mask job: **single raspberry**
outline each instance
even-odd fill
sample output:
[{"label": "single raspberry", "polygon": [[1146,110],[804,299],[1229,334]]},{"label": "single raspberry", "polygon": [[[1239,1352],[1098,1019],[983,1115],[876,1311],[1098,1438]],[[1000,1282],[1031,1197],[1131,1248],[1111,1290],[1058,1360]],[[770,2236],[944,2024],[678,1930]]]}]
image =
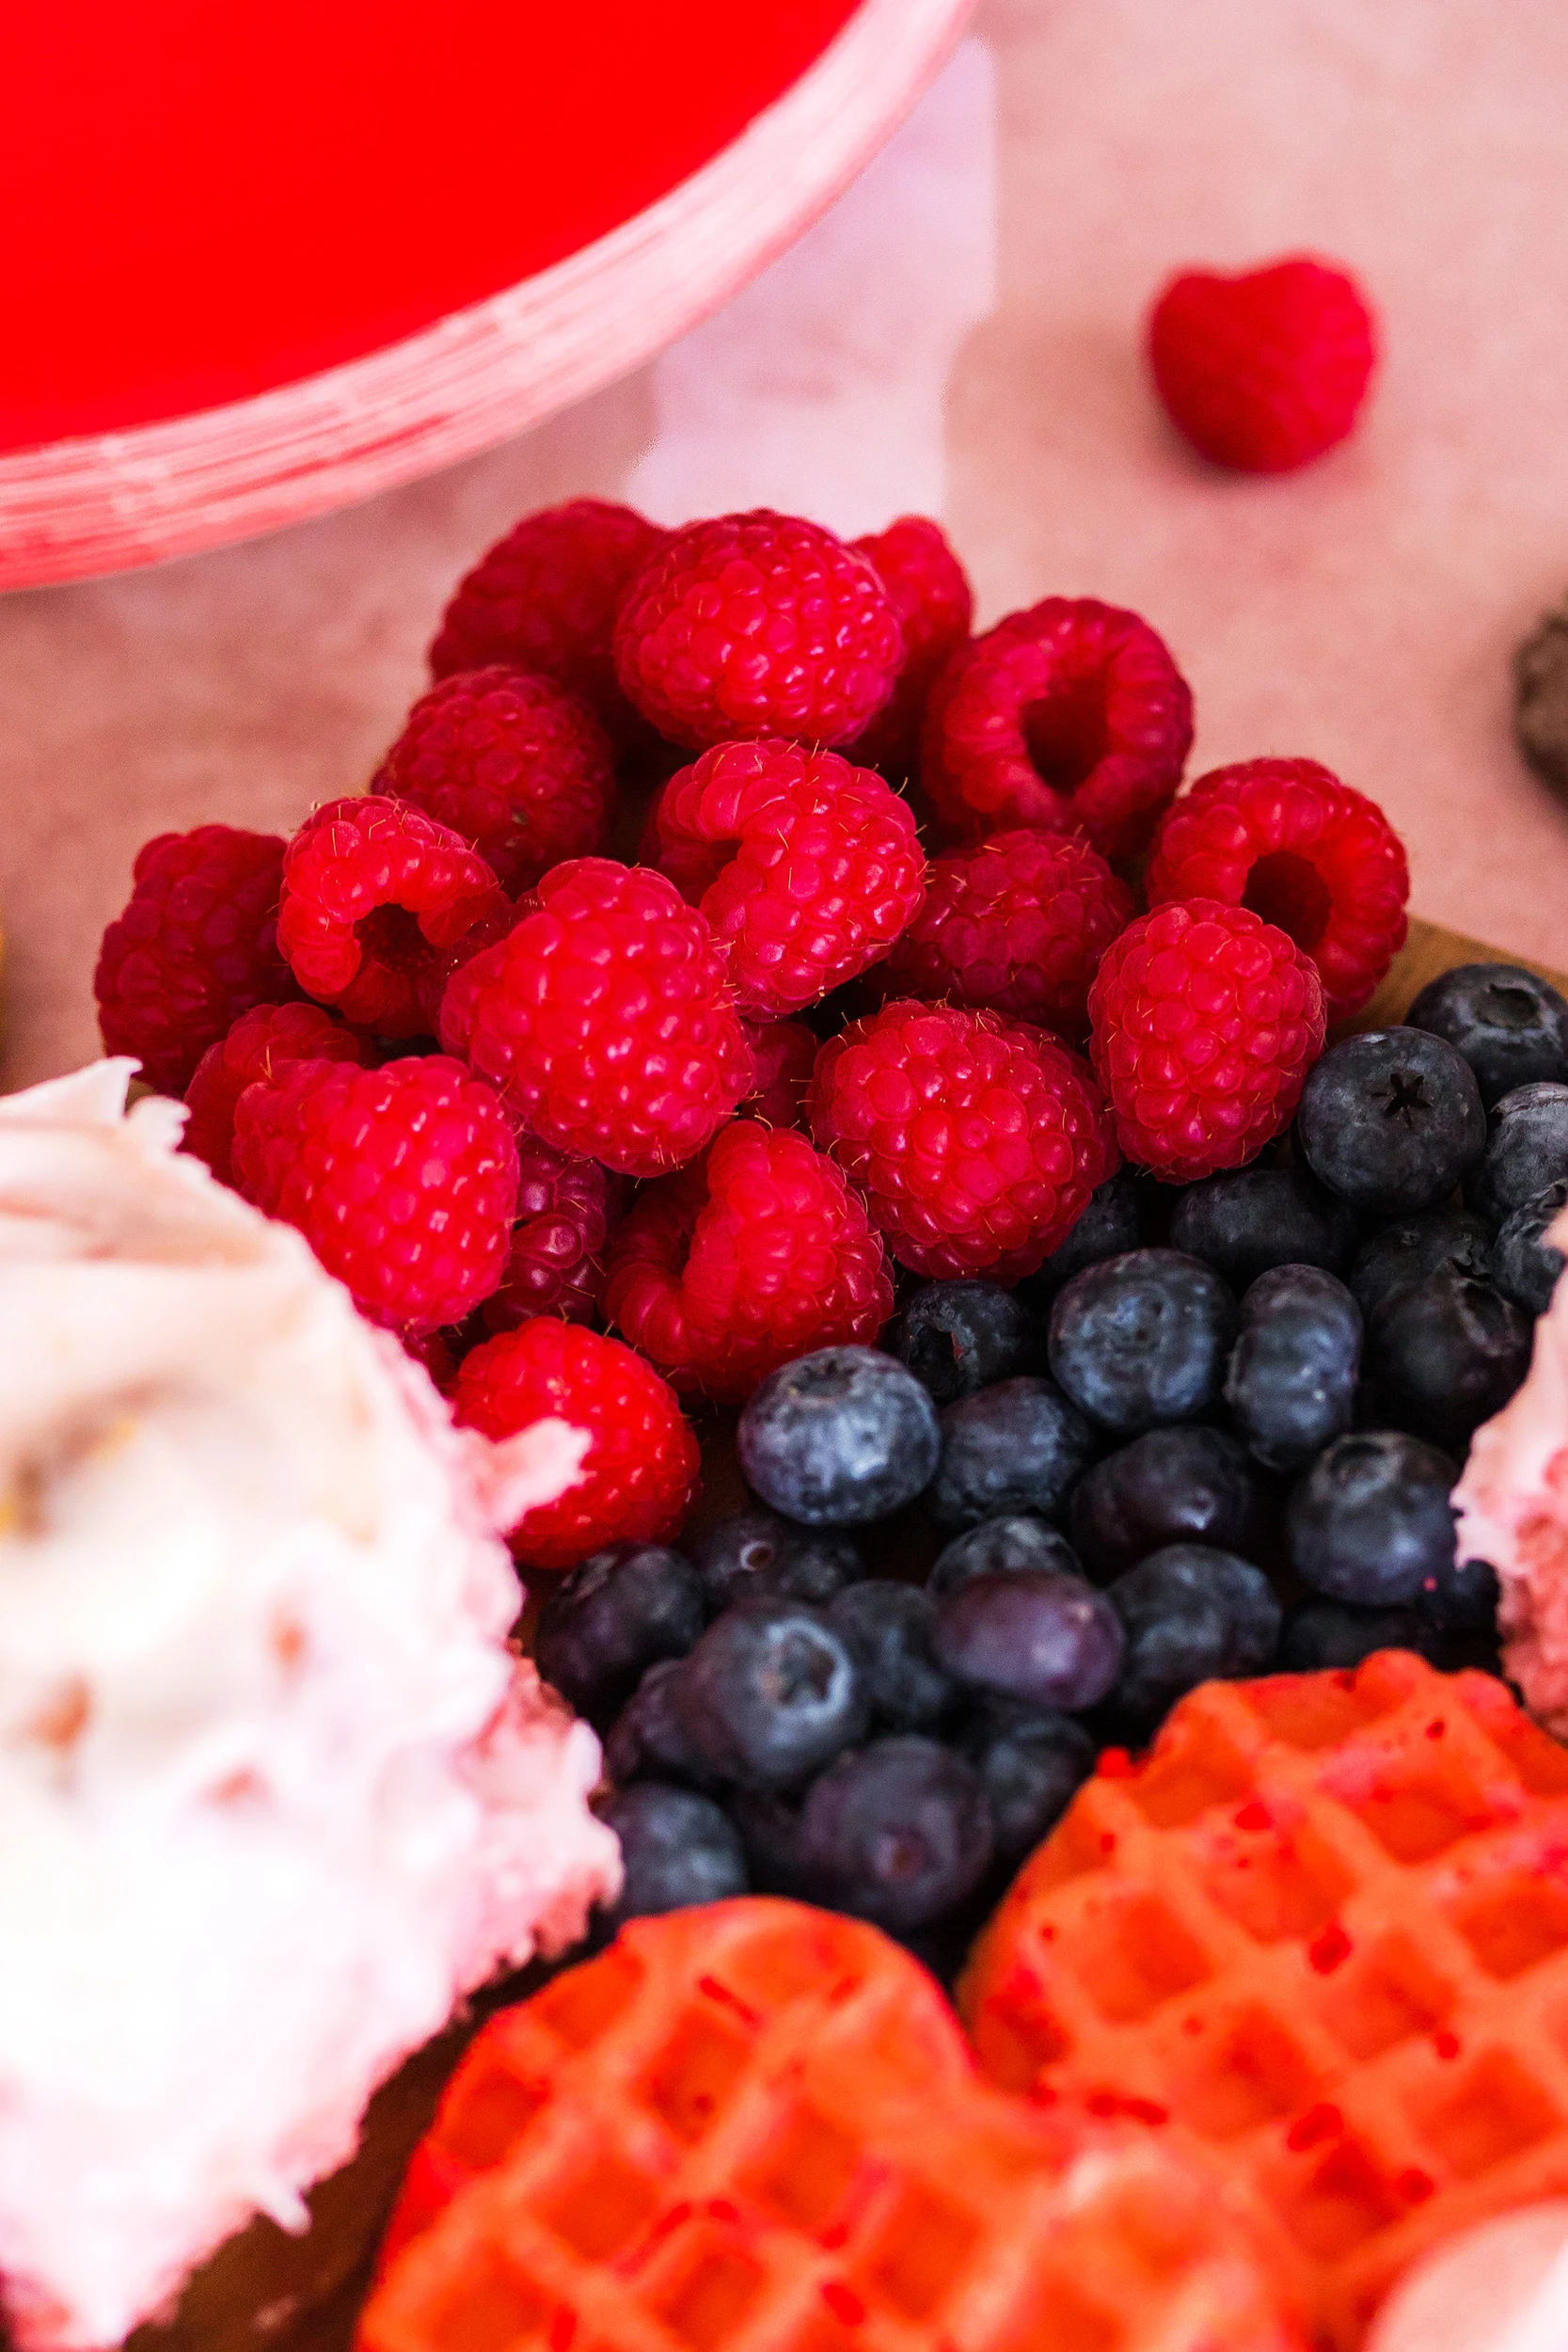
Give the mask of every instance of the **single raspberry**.
[{"label": "single raspberry", "polygon": [[1133,894],[1078,835],[1011,831],[932,861],[925,904],[873,977],[889,995],[999,1010],[1041,1025],[1078,1041],[1087,1036],[1087,990],[1105,948],[1133,916]]},{"label": "single raspberry", "polygon": [[1309,1069],[1322,1050],[1326,1024],[1318,970],[1285,933],[1244,907],[1201,899],[1162,905],[1132,923],[1106,951],[1089,994],[1093,1061],[1111,1103],[1122,1151],[1166,1181],[1184,1183],[1246,1163],[1289,1124]]},{"label": "single raspberry", "polygon": [[1215,770],[1198,780],[1163,818],[1145,879],[1148,903],[1202,898],[1246,907],[1288,934],[1319,968],[1330,1021],[1347,1018],[1368,1003],[1406,938],[1409,874],[1402,844],[1379,806],[1310,759],[1262,758]]},{"label": "single raspberry", "polygon": [[800,1135],[737,1119],[718,1135],[704,1160],[652,1187],[637,1201],[610,1245],[605,1311],[633,1344],[656,1362],[681,1392],[696,1391],[718,1402],[741,1403],[768,1373],[816,1348],[871,1343],[893,1311],[893,1289],[882,1243],[839,1169]]},{"label": "single raspberry", "polygon": [[350,1022],[388,1037],[418,1036],[429,1030],[420,993],[443,950],[451,950],[477,921],[492,914],[503,898],[492,870],[459,834],[415,808],[375,793],[332,801],[316,811],[291,841],[284,861],[278,940],[296,977],[311,996],[336,1006]]},{"label": "single raspberry", "polygon": [[607,1241],[622,1209],[623,1181],[593,1161],[564,1156],[525,1131],[518,1135],[519,1175],[515,1223],[501,1285],[483,1305],[483,1320],[491,1333],[509,1329],[534,1316],[555,1314],[576,1323],[594,1323],[602,1309]]},{"label": "single raspberry", "polygon": [[258,1006],[240,1017],[225,1038],[207,1048],[184,1093],[189,1114],[181,1147],[204,1161],[221,1182],[232,1183],[230,1161],[236,1107],[241,1094],[252,1084],[266,1080],[286,1064],[305,1060],[342,1061],[361,1066],[367,1058],[362,1039],[319,1005],[293,1000],[285,1004]]},{"label": "single raspberry", "polygon": [[296,1227],[369,1320],[415,1335],[459,1322],[498,1286],[504,1269],[516,1198],[518,1157],[510,1121],[493,1091],[448,1057],[431,1056],[391,1061],[375,1070],[320,1060],[291,1062],[245,1090],[235,1111],[232,1165],[237,1186],[263,1211]]},{"label": "single raspberry", "polygon": [[463,579],[449,604],[428,659],[434,678],[499,661],[556,680],[587,704],[619,745],[645,732],[617,682],[612,649],[615,620],[628,586],[667,543],[670,533],[622,504],[581,498],[523,517]]},{"label": "single raspberry", "polygon": [[614,796],[613,756],[607,734],[585,706],[548,679],[498,665],[449,675],[416,703],[370,788],[417,807],[469,842],[512,896],[531,885],[552,864],[605,848]]},{"label": "single raspberry", "polygon": [[103,933],[94,980],[101,1031],[107,1053],[137,1057],[149,1085],[172,1095],[182,1093],[203,1054],[252,1006],[297,998],[301,992],[277,946],[277,914],[285,845],[282,838],[214,824],[157,836],[145,844],[135,860],[131,899]]},{"label": "single raspberry", "polygon": [[1203,455],[1222,466],[1253,472],[1289,471],[1321,455],[1348,437],[1367,390],[1376,358],[1374,318],[1350,275],[1308,257],[1293,257],[1236,276],[1196,271],[1174,278],[1157,299],[1148,321],[1148,358],[1159,395],[1173,423]]},{"label": "single raspberry", "polygon": [[1137,615],[1090,599],[1048,598],[972,641],[949,660],[930,691],[922,740],[920,777],[941,818],[960,832],[978,835],[1021,824],[1050,831],[1084,830],[1095,849],[1114,863],[1132,858],[1146,847],[1160,814],[1175,794],[1192,738],[1192,695],[1164,643]]},{"label": "single raspberry", "polygon": [[743,1024],[756,1064],[756,1085],[740,1106],[745,1113],[772,1126],[805,1132],[804,1102],[820,1041],[802,1021],[782,1021]]},{"label": "single raspberry", "polygon": [[871,1215],[900,1263],[937,1279],[983,1274],[1006,1283],[1034,1272],[1076,1221],[1092,1192],[1119,1165],[1108,1115],[1085,1063],[1041,1030],[989,1011],[932,1008],[905,999],[850,1025],[819,1053],[807,1104],[813,1135],[867,1196]]},{"label": "single raspberry", "polygon": [[666,739],[701,750],[733,738],[783,736],[830,747],[858,736],[891,696],[904,651],[899,619],[872,565],[825,529],[803,519],[761,509],[691,524],[676,533],[628,592],[616,626],[615,657],[622,686],[632,702]]},{"label": "single raspberry", "polygon": [[902,627],[904,656],[892,699],[851,747],[858,764],[875,768],[900,783],[913,771],[926,705],[934,679],[952,654],[968,639],[973,614],[973,594],[968,578],[939,526],[925,516],[904,516],[881,532],[850,542],[875,567]]},{"label": "single raspberry", "polygon": [[678,1533],[698,1489],[699,1448],[673,1391],[653,1368],[621,1343],[553,1317],[541,1317],[483,1343],[463,1359],[452,1398],[455,1420],[499,1441],[543,1419],[557,1418],[591,1437],[578,1481],[554,1502],[531,1508],[510,1534],[514,1552],[523,1566],[561,1570],[614,1543],[662,1543]]},{"label": "single raspberry", "polygon": [[836,755],[775,739],[719,745],[670,781],[657,805],[657,866],[705,915],[727,952],[730,979],[742,1011],[766,1018],[802,1009],[883,956],[919,908],[925,890],[925,866],[912,814],[881,777]]},{"label": "single raspberry", "polygon": [[662,874],[584,858],[555,867],[518,905],[518,921],[506,939],[465,963],[450,983],[441,1008],[440,1041],[496,1086],[531,1131],[559,1150],[635,1176],[661,1174],[695,1156],[754,1083],[754,1068],[711,928]]}]

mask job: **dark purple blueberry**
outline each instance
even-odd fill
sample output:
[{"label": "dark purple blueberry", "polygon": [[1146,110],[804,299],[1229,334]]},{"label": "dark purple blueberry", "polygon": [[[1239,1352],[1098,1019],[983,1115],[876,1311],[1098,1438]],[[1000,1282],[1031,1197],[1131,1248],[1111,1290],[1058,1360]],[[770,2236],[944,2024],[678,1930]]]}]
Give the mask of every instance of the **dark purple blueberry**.
[{"label": "dark purple blueberry", "polygon": [[843,1749],[863,1738],[871,1713],[865,1679],[847,1642],[821,1611],[800,1602],[758,1599],[737,1602],[711,1625],[680,1668],[673,1702],[690,1747],[725,1783],[779,1793],[801,1785]]},{"label": "dark purple blueberry", "polygon": [[1492,1235],[1487,1222],[1470,1210],[1443,1206],[1392,1221],[1380,1229],[1359,1249],[1349,1275],[1349,1286],[1366,1319],[1394,1292],[1434,1272],[1451,1272],[1477,1278],[1487,1276]]},{"label": "dark purple blueberry", "polygon": [[1272,1470],[1303,1469],[1323,1446],[1352,1427],[1362,1340],[1362,1314],[1349,1290],[1334,1274],[1313,1265],[1279,1265],[1258,1277],[1241,1301],[1242,1328],[1229,1360],[1224,1394],[1238,1431],[1256,1460]]},{"label": "dark purple blueberry", "polygon": [[1446,1567],[1436,1567],[1425,1577],[1413,1603],[1417,1613],[1435,1629],[1445,1632],[1479,1632],[1492,1629],[1496,1624],[1499,1589],[1496,1570],[1482,1559],[1460,1561],[1456,1558]]},{"label": "dark purple blueberry", "polygon": [[967,1688],[1041,1707],[1081,1710],[1094,1705],[1115,1682],[1124,1645],[1119,1621],[1105,1597],[1081,1578],[1049,1571],[992,1572],[969,1579],[937,1601],[934,1649],[940,1664]]},{"label": "dark purple blueberry", "polygon": [[1143,1236],[1136,1174],[1126,1165],[1099,1186],[1065,1239],[1021,1288],[1028,1298],[1046,1300],[1084,1268],[1137,1248]]},{"label": "dark purple blueberry", "polygon": [[1328,1598],[1315,1598],[1298,1605],[1288,1616],[1281,1640],[1278,1661],[1281,1672],[1303,1673],[1354,1668],[1378,1650],[1409,1649],[1434,1664],[1440,1657],[1440,1635],[1411,1608],[1358,1608]]},{"label": "dark purple blueberry", "polygon": [[1141,1436],[1091,1468],[1073,1491],[1069,1522],[1072,1542],[1091,1574],[1106,1581],[1173,1541],[1196,1541],[1247,1554],[1258,1545],[1262,1516],[1261,1487],[1243,1447],[1227,1433],[1199,1424],[1158,1428]]},{"label": "dark purple blueberry", "polygon": [[942,1529],[963,1529],[986,1519],[1023,1512],[1054,1518],[1094,1452],[1094,1434],[1076,1407],[1051,1379],[1025,1375],[1002,1382],[945,1408],[941,1417],[941,1456],[925,1505],[933,1520]]},{"label": "dark purple blueberry", "polygon": [[956,1745],[978,1774],[992,1819],[996,1861],[1011,1870],[1045,1837],[1081,1785],[1095,1771],[1097,1748],[1082,1725],[1062,1711],[1025,1708],[1006,1700],[983,1701],[965,1724]]},{"label": "dark purple blueberry", "polygon": [[726,1808],[743,1841],[752,1887],[756,1892],[797,1898],[802,1893],[799,1855],[799,1804],[771,1793],[732,1790],[725,1799]]},{"label": "dark purple blueberry", "polygon": [[1409,1025],[1444,1037],[1465,1057],[1474,1073],[1484,1103],[1489,1106],[1513,1089],[1534,1081],[1568,1079],[1568,1004],[1556,988],[1523,968],[1503,963],[1478,963],[1452,968],[1427,984],[1417,996],[1406,1017]]},{"label": "dark purple blueberry", "polygon": [[1186,1187],[1177,1199],[1170,1224],[1170,1246],[1207,1262],[1236,1291],[1243,1290],[1266,1270],[1291,1263],[1317,1266],[1342,1274],[1349,1264],[1362,1230],[1356,1211],[1321,1187],[1303,1170],[1256,1167],[1218,1173]]},{"label": "dark purple blueberry", "polygon": [[601,1729],[629,1699],[649,1665],[688,1653],[704,1629],[702,1593],[695,1568],[682,1555],[661,1546],[624,1544],[597,1552],[578,1565],[551,1591],[541,1611],[533,1654],[541,1674],[578,1711]]},{"label": "dark purple blueberry", "polygon": [[607,1775],[619,1786],[646,1778],[675,1781],[708,1793],[722,1787],[723,1777],[690,1740],[686,1711],[681,1702],[684,1659],[658,1662],[647,1671],[637,1690],[611,1724],[605,1740],[604,1758]]},{"label": "dark purple blueberry", "polygon": [[1146,1248],[1110,1260],[1076,1275],[1058,1295],[1051,1312],[1049,1341],[1051,1367],[1064,1392],[1093,1421],[1122,1437],[1195,1417],[1217,1403],[1237,1323],[1236,1303],[1227,1284],[1202,1261],[1178,1250]]},{"label": "dark purple blueberry", "polygon": [[869,1697],[873,1730],[909,1732],[934,1730],[953,1708],[958,1696],[957,1687],[937,1662],[932,1648],[934,1604],[927,1590],[880,1577],[847,1587],[828,1606],[828,1619],[856,1654]]},{"label": "dark purple blueberry", "polygon": [[823,1604],[865,1571],[854,1538],[833,1530],[807,1530],[765,1508],[754,1506],[720,1520],[691,1545],[692,1559],[700,1581],[706,1614],[711,1618],[736,1599],[752,1597],[801,1599]]},{"label": "dark purple blueberry", "polygon": [[1533,1329],[1531,1318],[1489,1283],[1450,1274],[1433,1274],[1395,1293],[1373,1313],[1367,1335],[1366,1368],[1389,1419],[1462,1454],[1475,1429],[1502,1407],[1519,1387],[1528,1367]]},{"label": "dark purple blueberry", "polygon": [[607,1915],[611,1927],[632,1917],[656,1915],[745,1895],[751,1886],[742,1837],[722,1810],[709,1798],[687,1788],[646,1781],[615,1791],[595,1808],[620,1840],[625,1875],[621,1894]]},{"label": "dark purple blueberry", "polygon": [[1329,1446],[1293,1488],[1286,1515],[1291,1563],[1305,1584],[1328,1598],[1372,1610],[1416,1601],[1427,1581],[1451,1578],[1455,1550],[1454,1517],[1449,1500],[1458,1470],[1448,1455],[1404,1432],[1385,1430],[1348,1435]]},{"label": "dark purple blueberry", "polygon": [[802,1891],[813,1899],[900,1933],[927,1925],[956,1907],[977,1887],[990,1863],[994,1837],[983,1789],[974,1769],[950,1748],[915,1735],[879,1740],[841,1757],[812,1785],[801,1806],[797,1850]]},{"label": "dark purple blueberry", "polygon": [[786,1518],[810,1526],[857,1526],[888,1516],[923,1491],[936,1470],[941,1442],[936,1410],[926,1389],[903,1365],[876,1349],[841,1345],[811,1353],[770,1375],[754,1392],[741,1412],[736,1438],[743,1474],[754,1492]]},{"label": "dark purple blueberry", "polygon": [[1041,1571],[1081,1576],[1080,1563],[1065,1537],[1038,1518],[1016,1515],[983,1522],[951,1540],[938,1556],[927,1578],[926,1591],[937,1599],[979,1574]]},{"label": "dark purple blueberry", "polygon": [[1443,1200],[1478,1163],[1486,1143],[1486,1117],[1473,1073],[1453,1045],[1421,1029],[1396,1027],[1353,1036],[1326,1052],[1308,1073],[1296,1120],[1297,1143],[1312,1173],[1338,1197],[1372,1215],[1394,1216],[1432,1207]]},{"label": "dark purple blueberry", "polygon": [[1109,1696],[1108,1708],[1123,1736],[1139,1740],[1152,1733],[1175,1701],[1207,1679],[1245,1677],[1266,1672],[1274,1663],[1281,1628],[1281,1608],[1263,1571],[1232,1554],[1198,1544],[1175,1544],[1154,1553],[1109,1585],[1105,1597],[1122,1623],[1126,1645],[1121,1666]]},{"label": "dark purple blueberry", "polygon": [[1528,1314],[1534,1316],[1545,1312],[1564,1265],[1564,1252],[1548,1244],[1545,1233],[1568,1203],[1568,1178],[1554,1183],[1507,1216],[1498,1231],[1490,1254],[1488,1270],[1495,1286]]},{"label": "dark purple blueberry", "polygon": [[1044,1333],[1040,1321],[1015,1293],[997,1283],[974,1279],[932,1282],[919,1292],[882,1334],[881,1344],[922,1382],[938,1405],[946,1405],[1011,1376],[1044,1369]]},{"label": "dark purple blueberry", "polygon": [[1568,1083],[1538,1083],[1513,1089],[1496,1105],[1484,1156],[1465,1187],[1470,1206],[1496,1227],[1550,1185],[1568,1177]]}]

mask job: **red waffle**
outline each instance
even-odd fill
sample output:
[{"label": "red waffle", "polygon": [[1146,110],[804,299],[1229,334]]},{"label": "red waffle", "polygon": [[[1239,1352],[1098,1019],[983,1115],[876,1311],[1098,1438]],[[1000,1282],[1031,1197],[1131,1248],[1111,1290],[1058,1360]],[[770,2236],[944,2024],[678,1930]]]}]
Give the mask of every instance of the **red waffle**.
[{"label": "red waffle", "polygon": [[954,2016],[925,1971],[872,1928],[784,1902],[750,1899],[630,1924],[611,1949],[490,2023],[473,2045],[411,2170],[359,2332],[358,2352],[1303,2352],[1220,2195],[1148,2134],[1082,2124],[1015,2101],[979,2082]]},{"label": "red waffle", "polygon": [[1308,2302],[1323,2347],[1355,2346],[1389,2283],[1435,2241],[1505,2208],[1568,2191],[1568,1755],[1528,1721],[1499,1682],[1477,1673],[1442,1677],[1407,1652],[1384,1652],[1355,1670],[1204,1686],[1178,1707],[1147,1760],[1132,1767],[1114,1750],[1022,1873],[975,1953],[958,1996],[984,2066],[999,2085],[1146,2118],[1163,2143],[1199,2151],[1254,2201],[1279,2271]]}]

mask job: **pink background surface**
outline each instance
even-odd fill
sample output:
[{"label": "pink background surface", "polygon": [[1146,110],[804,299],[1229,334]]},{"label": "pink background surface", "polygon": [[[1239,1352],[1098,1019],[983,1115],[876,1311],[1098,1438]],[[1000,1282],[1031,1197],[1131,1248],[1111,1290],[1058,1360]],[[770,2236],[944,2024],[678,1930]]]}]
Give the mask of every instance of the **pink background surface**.
[{"label": "pink background surface", "polygon": [[[1551,0],[990,0],[977,20],[997,67],[1000,272],[996,308],[964,341],[946,386],[947,524],[975,580],[982,623],[1047,593],[1089,593],[1139,608],[1166,637],[1195,688],[1199,725],[1193,770],[1261,752],[1311,754],[1383,802],[1409,842],[1419,913],[1560,966],[1568,962],[1568,816],[1516,761],[1508,731],[1510,648],[1568,580],[1568,16]],[[656,431],[648,372],[485,458],[350,513],[254,544],[116,580],[23,594],[0,602],[0,916],[8,934],[8,1085],[67,1068],[96,1050],[89,977],[101,926],[123,900],[134,850],[150,832],[214,819],[286,829],[318,799],[360,786],[422,681],[422,650],[455,576],[525,508],[582,491],[617,496]],[[1142,314],[1163,278],[1189,261],[1234,265],[1306,246],[1344,259],[1365,278],[1382,315],[1386,358],[1364,428],[1350,447],[1296,479],[1251,483],[1210,474],[1172,441],[1147,392],[1138,358]]]}]

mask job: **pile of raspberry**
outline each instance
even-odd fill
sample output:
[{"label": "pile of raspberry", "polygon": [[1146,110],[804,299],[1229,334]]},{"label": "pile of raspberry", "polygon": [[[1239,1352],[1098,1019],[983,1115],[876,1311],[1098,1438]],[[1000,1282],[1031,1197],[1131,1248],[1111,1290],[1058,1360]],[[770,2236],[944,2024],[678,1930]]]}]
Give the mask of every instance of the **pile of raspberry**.
[{"label": "pile of raspberry", "polygon": [[566,1568],[609,1544],[668,1540],[693,1505],[700,1453],[689,1413],[740,1405],[778,1368],[821,1347],[871,1344],[923,1281],[1025,1281],[1065,1246],[1126,1158],[1168,1184],[1246,1166],[1285,1133],[1326,1028],[1370,998],[1405,934],[1403,852],[1377,807],[1309,759],[1262,759],[1208,774],[1177,798],[1192,738],[1192,696],[1166,645],[1135,613],[1055,596],[974,635],[970,583],[937,524],[914,516],[851,542],[810,520],[758,509],[663,530],[626,508],[583,499],[525,517],[457,586],[431,650],[433,678],[365,787],[319,806],[289,840],[213,825],[145,845],[126,908],[106,930],[95,978],[104,1044],[191,1107],[186,1147],[263,1211],[294,1226],[372,1320],[396,1334],[450,1395],[459,1419],[499,1435],[552,1412],[593,1433],[583,1481],[515,1531],[520,1563]]}]

